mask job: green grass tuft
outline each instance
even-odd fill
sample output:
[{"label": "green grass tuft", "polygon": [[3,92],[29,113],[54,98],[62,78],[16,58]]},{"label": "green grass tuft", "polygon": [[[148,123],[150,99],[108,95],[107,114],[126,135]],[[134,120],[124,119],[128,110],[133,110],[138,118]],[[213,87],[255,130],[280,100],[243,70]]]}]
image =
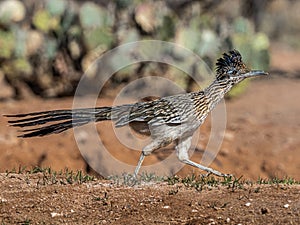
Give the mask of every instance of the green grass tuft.
[{"label": "green grass tuft", "polygon": [[[290,177],[279,178],[277,177],[266,179],[260,178],[256,181],[246,180],[241,177],[230,176],[226,177],[205,176],[192,174],[184,177],[180,177],[176,175],[166,177],[158,176],[153,173],[143,173],[136,178],[131,174],[124,173],[120,176],[112,176],[107,179],[113,181],[117,185],[122,185],[131,186],[143,184],[165,182],[169,185],[181,184],[189,188],[194,188],[199,191],[205,189],[209,189],[222,186],[232,190],[243,189],[245,185],[294,185],[299,185],[300,181]],[[52,170],[51,167],[42,168],[37,166],[30,169],[20,166],[19,168],[6,171],[6,176],[13,174],[41,174],[37,183],[38,185],[59,184],[63,185],[72,184],[80,184],[97,180],[94,176],[87,174],[80,170],[76,171],[70,170],[67,168],[63,170],[57,171]],[[170,192],[170,194],[176,194],[177,190]],[[29,177],[25,179],[29,181]],[[259,188],[255,191],[259,192]]]},{"label": "green grass tuft", "polygon": [[276,184],[274,185],[278,184],[291,185],[295,185],[300,184],[300,181],[295,180],[295,179],[290,177],[286,177],[282,178],[275,177],[273,178],[266,179],[260,178],[258,178],[257,184]]},{"label": "green grass tuft", "polygon": [[120,176],[116,175],[108,177],[108,179],[113,181],[115,185],[122,185],[131,186],[143,184],[147,183],[160,182],[165,180],[165,178],[160,176],[158,176],[153,173],[143,173],[136,178],[135,178],[133,174],[132,174],[125,173]]},{"label": "green grass tuft", "polygon": [[[175,176],[168,177],[164,180],[170,185],[183,184],[184,186],[194,188],[199,191],[206,189],[210,189],[213,187],[217,187],[221,186],[226,187],[234,191],[238,189],[243,189],[245,185],[252,185],[256,184],[261,185],[280,185],[278,184],[285,185],[295,185],[300,184],[300,181],[296,181],[295,179],[288,177],[282,179],[278,178],[266,179],[259,178],[257,182],[243,179],[242,176],[238,178],[234,176],[230,176],[221,178],[217,178],[214,176],[205,176],[192,174],[188,176],[181,178],[175,175]],[[259,192],[259,188],[255,191]]]},{"label": "green grass tuft", "polygon": [[57,184],[63,184],[61,185],[70,184],[79,184],[86,183],[90,181],[94,181],[96,177],[86,174],[84,174],[81,170],[75,171],[70,170],[67,168],[63,170],[57,171],[53,170],[49,167],[44,168],[36,166],[37,167],[33,167],[30,169],[26,169],[26,167],[19,167],[19,170],[13,169],[9,171],[6,171],[6,175],[15,174],[26,174],[28,175],[33,174],[37,174],[41,173],[42,175],[40,179],[38,181],[38,185]]}]

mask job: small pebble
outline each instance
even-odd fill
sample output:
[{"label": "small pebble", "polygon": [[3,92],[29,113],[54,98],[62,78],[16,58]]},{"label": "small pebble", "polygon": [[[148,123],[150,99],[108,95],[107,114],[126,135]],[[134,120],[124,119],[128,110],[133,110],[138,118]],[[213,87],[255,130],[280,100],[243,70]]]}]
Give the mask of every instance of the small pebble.
[{"label": "small pebble", "polygon": [[7,202],[7,199],[3,198],[0,197],[0,200],[2,203]]},{"label": "small pebble", "polygon": [[289,208],[289,204],[285,204],[284,207],[285,208]]},{"label": "small pebble", "polygon": [[262,214],[266,214],[270,212],[270,209],[266,208],[261,208],[261,212]]},{"label": "small pebble", "polygon": [[244,205],[248,207],[252,204],[249,202],[248,202]]},{"label": "small pebble", "polygon": [[62,216],[62,214],[54,212],[52,212],[51,215],[51,217]]}]

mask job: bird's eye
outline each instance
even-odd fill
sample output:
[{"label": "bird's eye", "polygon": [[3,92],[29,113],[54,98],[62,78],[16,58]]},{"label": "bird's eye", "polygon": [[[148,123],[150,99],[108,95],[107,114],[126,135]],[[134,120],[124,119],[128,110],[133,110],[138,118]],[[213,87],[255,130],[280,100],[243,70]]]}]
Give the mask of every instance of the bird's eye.
[{"label": "bird's eye", "polygon": [[231,75],[236,74],[237,70],[236,72],[236,69],[232,69],[226,72],[228,73],[226,74]]}]

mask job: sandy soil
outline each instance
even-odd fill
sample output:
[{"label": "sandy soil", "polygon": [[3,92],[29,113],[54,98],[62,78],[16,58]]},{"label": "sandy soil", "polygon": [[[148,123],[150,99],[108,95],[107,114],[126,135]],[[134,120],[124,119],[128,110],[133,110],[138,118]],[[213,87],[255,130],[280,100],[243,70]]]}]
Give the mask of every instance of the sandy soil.
[{"label": "sandy soil", "polygon": [[300,185],[291,186],[281,185],[245,185],[239,188],[231,188],[219,186],[205,189],[200,191],[182,184],[169,185],[165,183],[150,183],[146,185],[139,185],[132,187],[116,185],[109,181],[99,180],[82,184],[43,184],[43,173],[29,175],[11,174],[0,174],[0,221],[4,224],[300,224],[300,203],[299,199]]}]

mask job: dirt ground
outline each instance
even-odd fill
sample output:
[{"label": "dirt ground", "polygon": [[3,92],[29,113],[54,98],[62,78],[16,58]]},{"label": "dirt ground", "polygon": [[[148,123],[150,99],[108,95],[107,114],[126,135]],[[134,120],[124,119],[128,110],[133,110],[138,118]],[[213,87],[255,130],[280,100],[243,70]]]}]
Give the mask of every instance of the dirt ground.
[{"label": "dirt ground", "polygon": [[2,224],[300,224],[300,203],[299,198],[300,186],[270,185],[251,186],[246,185],[242,188],[214,187],[199,192],[195,189],[186,187],[182,184],[169,185],[165,183],[141,185],[130,187],[116,185],[109,181],[100,180],[77,185],[56,184],[44,185],[42,181],[42,173],[32,175],[6,174],[0,174],[0,211]]},{"label": "dirt ground", "polygon": [[[100,180],[78,185],[38,185],[39,174],[32,175],[10,174],[1,173],[0,178],[0,221],[4,224],[78,223],[93,224],[111,223],[122,224],[126,223],[131,224],[252,224],[300,224],[300,185],[286,186],[259,186],[259,192],[256,186],[249,186],[233,191],[224,187],[218,187],[200,192],[180,185],[170,186],[165,183],[128,187],[111,185],[111,181]],[[237,99],[226,101],[227,119],[226,133],[218,156],[210,166],[220,171],[255,181],[259,178],[290,177],[300,180],[300,116],[300,105],[298,101],[300,94],[300,68],[299,63],[300,53],[280,48],[272,51],[272,75],[266,78],[253,80],[245,93]],[[18,133],[16,129],[8,127],[6,118],[0,117],[0,172],[26,166],[50,167],[54,170],[68,169],[90,171],[77,146],[72,131],[41,138],[21,139],[16,137]],[[20,113],[53,109],[71,108],[73,98],[46,100],[31,98],[20,101],[11,100],[0,102],[0,114]],[[117,140],[109,121],[96,126],[103,141],[114,157],[131,165],[136,165],[140,153],[128,149]],[[195,151],[192,158],[197,161],[201,159],[210,131],[210,117],[201,128],[200,140],[196,147],[201,151]],[[148,165],[156,162],[170,153],[170,149],[150,155],[145,162]],[[186,165],[178,174],[182,177],[197,171]],[[110,105],[114,99],[105,96],[100,102],[104,105]],[[287,64],[282,63],[282,53],[284,57]],[[171,194],[176,189],[176,194]]]}]

